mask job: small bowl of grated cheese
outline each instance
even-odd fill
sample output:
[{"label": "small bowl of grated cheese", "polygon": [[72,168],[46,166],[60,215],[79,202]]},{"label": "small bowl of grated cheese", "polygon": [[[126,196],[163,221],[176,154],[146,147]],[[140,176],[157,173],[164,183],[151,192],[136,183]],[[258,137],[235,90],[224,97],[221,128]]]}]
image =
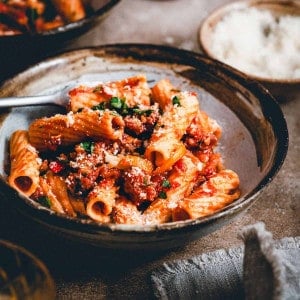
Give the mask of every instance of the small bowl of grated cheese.
[{"label": "small bowl of grated cheese", "polygon": [[201,48],[205,54],[230,66],[244,73],[248,79],[258,81],[266,87],[279,101],[286,100],[293,98],[300,93],[300,0],[247,0],[241,1],[233,2],[219,8],[209,15],[201,25],[199,32],[199,40]]}]

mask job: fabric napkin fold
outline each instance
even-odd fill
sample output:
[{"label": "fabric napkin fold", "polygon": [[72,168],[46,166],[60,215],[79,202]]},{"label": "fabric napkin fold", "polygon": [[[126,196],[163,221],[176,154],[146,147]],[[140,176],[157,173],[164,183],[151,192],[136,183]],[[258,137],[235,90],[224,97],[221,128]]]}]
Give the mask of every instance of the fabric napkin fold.
[{"label": "fabric napkin fold", "polygon": [[243,246],[227,249],[223,249],[193,257],[189,259],[181,260],[165,263],[160,267],[151,272],[150,277],[155,298],[160,299],[253,299],[300,299],[300,237],[289,237],[274,241],[271,233],[266,230],[264,223],[259,223],[242,228],[239,236],[244,242]]}]

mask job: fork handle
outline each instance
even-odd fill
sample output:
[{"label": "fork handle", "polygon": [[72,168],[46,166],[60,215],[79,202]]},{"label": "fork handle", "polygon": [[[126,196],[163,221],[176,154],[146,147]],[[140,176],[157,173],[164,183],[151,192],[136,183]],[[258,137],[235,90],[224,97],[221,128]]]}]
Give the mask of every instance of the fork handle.
[{"label": "fork handle", "polygon": [[8,97],[0,98],[0,108],[5,107],[11,107],[26,106],[33,105],[31,106],[40,105],[50,105],[48,104],[57,105],[59,104],[55,103],[56,98],[55,95],[51,94],[49,95],[30,96],[14,97]]}]

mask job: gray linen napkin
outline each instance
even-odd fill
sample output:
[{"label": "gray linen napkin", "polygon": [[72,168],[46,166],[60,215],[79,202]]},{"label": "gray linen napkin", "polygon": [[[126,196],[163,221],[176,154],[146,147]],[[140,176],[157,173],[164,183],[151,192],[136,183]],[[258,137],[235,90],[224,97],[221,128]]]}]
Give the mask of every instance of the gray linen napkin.
[{"label": "gray linen napkin", "polygon": [[258,223],[243,228],[239,235],[244,242],[243,246],[232,248],[227,250],[223,249],[193,257],[189,259],[165,263],[159,268],[153,271],[150,275],[155,298],[160,299],[248,299],[272,299],[276,300],[283,299],[300,299],[300,237],[288,237],[274,242],[271,233],[266,230],[263,223]]}]

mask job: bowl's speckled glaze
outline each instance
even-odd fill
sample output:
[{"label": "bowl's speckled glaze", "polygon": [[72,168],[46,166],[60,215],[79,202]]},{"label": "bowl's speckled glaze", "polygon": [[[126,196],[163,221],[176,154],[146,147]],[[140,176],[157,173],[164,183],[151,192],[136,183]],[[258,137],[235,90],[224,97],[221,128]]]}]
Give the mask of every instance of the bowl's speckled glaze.
[{"label": "bowl's speckled glaze", "polygon": [[170,223],[154,226],[117,225],[113,224],[103,225],[90,221],[62,216],[43,207],[28,198],[20,195],[6,184],[5,179],[7,175],[5,168],[8,152],[8,138],[15,129],[26,128],[33,119],[58,112],[56,107],[27,107],[2,110],[0,133],[0,188],[1,200],[44,227],[66,237],[101,247],[113,249],[143,249],[153,250],[177,247],[199,238],[219,228],[241,214],[255,201],[256,197],[272,180],[282,165],[288,149],[288,133],[286,123],[279,105],[263,87],[225,65],[199,54],[163,46],[131,44],[119,44],[71,51],[49,59],[34,66],[4,83],[0,89],[0,97],[39,94],[61,88],[68,82],[79,78],[85,82],[89,80],[105,81],[119,79],[139,73],[146,74],[150,85],[163,78],[169,78],[173,84],[181,89],[194,91],[198,94],[201,108],[220,123],[223,129],[223,133],[219,147],[225,166],[238,172],[241,182],[241,197],[226,208],[206,218]]}]

